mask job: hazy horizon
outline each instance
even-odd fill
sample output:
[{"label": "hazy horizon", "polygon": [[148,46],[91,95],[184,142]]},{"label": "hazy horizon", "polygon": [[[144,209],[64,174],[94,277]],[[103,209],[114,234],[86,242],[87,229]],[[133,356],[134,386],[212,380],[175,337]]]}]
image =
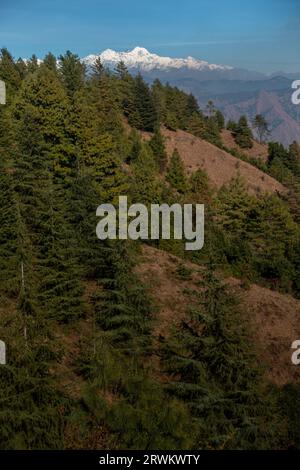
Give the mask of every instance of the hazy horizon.
[{"label": "hazy horizon", "polygon": [[0,7],[0,44],[10,50],[15,57],[29,57],[34,53],[40,58],[50,51],[58,55],[69,49],[81,57],[110,48],[119,51],[124,51],[137,46],[144,47],[158,55],[180,58],[190,56],[213,63],[227,65],[267,73],[282,71],[286,73],[300,71],[298,45],[300,41],[300,6],[298,0],[267,0],[262,4],[258,0],[254,0],[248,5],[242,5],[236,0],[221,1],[191,0],[178,4],[170,0],[145,2],[113,0],[109,2],[105,0],[66,0],[63,5],[57,0],[48,0],[41,2],[34,0],[3,0]]}]

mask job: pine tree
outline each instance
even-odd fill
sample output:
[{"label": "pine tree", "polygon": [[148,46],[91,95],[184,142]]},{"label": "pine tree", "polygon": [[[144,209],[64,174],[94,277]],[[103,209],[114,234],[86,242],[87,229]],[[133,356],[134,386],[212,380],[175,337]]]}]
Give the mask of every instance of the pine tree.
[{"label": "pine tree", "polygon": [[0,210],[0,288],[2,293],[6,293],[11,295],[19,293],[20,283],[20,260],[18,250],[19,241],[17,209],[17,206],[13,189],[13,179],[2,166],[0,162],[0,197],[2,202]]},{"label": "pine tree", "polygon": [[141,152],[137,160],[133,165],[133,176],[131,188],[132,198],[134,203],[152,204],[159,203],[160,199],[161,191],[160,183],[157,177],[157,168],[152,151],[147,145],[143,145]]},{"label": "pine tree", "polygon": [[206,129],[205,120],[203,116],[198,113],[194,113],[191,117],[188,124],[187,131],[197,137],[203,138],[205,137]]},{"label": "pine tree", "polygon": [[37,274],[40,279],[37,297],[41,307],[47,310],[47,316],[61,322],[69,322],[83,316],[84,310],[82,295],[83,295],[83,287],[81,283],[81,269],[77,252],[76,239],[73,228],[70,224],[68,218],[68,197],[60,183],[54,184],[52,178],[51,174],[49,174],[47,184],[40,193],[38,212],[38,225],[36,229],[38,241],[37,267],[36,265]]},{"label": "pine tree", "polygon": [[162,343],[162,359],[167,371],[171,376],[167,388],[171,396],[175,396],[187,404],[197,429],[196,446],[203,449],[261,449],[274,447],[281,439],[280,418],[276,419],[276,402],[262,381],[261,372],[255,366],[253,354],[243,326],[236,312],[236,302],[228,290],[213,273],[213,269],[210,267],[205,273],[198,301],[173,335]]},{"label": "pine tree", "polygon": [[[50,372],[50,368],[57,359],[49,343],[49,331],[47,326],[37,318],[30,322],[29,334],[27,343],[22,336],[22,320],[17,316],[9,317],[6,321],[2,336],[9,346],[9,363],[0,369],[0,450],[45,450],[62,449],[64,445],[63,433],[66,416],[69,411],[69,402],[56,388],[53,376]],[[2,320],[0,326],[4,326]]]},{"label": "pine tree", "polygon": [[76,92],[82,88],[84,84],[85,70],[84,66],[77,55],[68,51],[63,55],[59,55],[59,62],[60,66],[59,68],[62,79],[67,93],[70,98],[73,99]]},{"label": "pine tree", "polygon": [[166,111],[167,113],[166,104],[166,99],[164,86],[162,84],[158,79],[155,79],[152,85],[152,97],[155,109],[157,114],[158,124],[159,125],[166,124]]},{"label": "pine tree", "polygon": [[133,271],[132,256],[129,248],[125,242],[111,242],[111,249],[108,253],[106,265],[106,277],[102,281],[104,291],[95,296],[95,309],[97,322],[108,334],[113,341],[116,348],[124,348],[129,353],[133,355],[140,355],[144,349],[149,347],[149,323],[151,315],[151,310],[150,301],[147,299],[145,289],[139,281]]},{"label": "pine tree", "polygon": [[49,52],[45,57],[43,61],[43,64],[47,66],[48,68],[54,72],[57,72],[57,62],[56,58],[53,54]]},{"label": "pine tree", "polygon": [[29,60],[28,60],[26,64],[27,66],[27,71],[31,74],[36,73],[39,67],[39,62],[37,57],[34,53]]},{"label": "pine tree", "polygon": [[138,74],[134,81],[134,109],[133,113],[129,115],[129,123],[136,128],[151,132],[153,131],[157,123],[157,117],[152,98],[148,85],[144,81],[141,75]]},{"label": "pine tree", "polygon": [[166,179],[170,184],[178,193],[183,194],[187,193],[188,187],[188,183],[183,164],[177,149],[175,149],[170,160],[169,166],[168,166],[166,175]]},{"label": "pine tree", "polygon": [[13,112],[17,123],[17,132],[20,139],[20,151],[29,154],[31,151],[31,157],[34,158],[34,152],[37,160],[43,159],[45,164],[50,168],[55,171],[58,177],[67,178],[72,172],[76,164],[74,157],[70,151],[68,140],[66,133],[66,120],[68,112],[68,101],[64,90],[55,72],[47,67],[47,65],[42,65],[34,76],[28,76],[25,80],[22,86],[19,97],[16,101]]},{"label": "pine tree", "polygon": [[220,110],[216,110],[215,117],[218,127],[220,131],[224,129],[225,127],[225,120],[224,116]]},{"label": "pine tree", "polygon": [[134,128],[131,132],[130,137],[130,147],[129,154],[127,160],[128,163],[133,163],[137,161],[141,152],[143,147],[141,138],[139,132],[135,129]]},{"label": "pine tree", "polygon": [[93,76],[96,80],[100,82],[103,77],[105,73],[105,69],[104,65],[103,65],[100,57],[97,57],[95,61],[92,66],[92,72]]},{"label": "pine tree", "polygon": [[189,181],[190,195],[193,203],[200,203],[211,202],[212,190],[209,183],[209,179],[207,173],[200,169],[199,169],[191,174]]},{"label": "pine tree", "polygon": [[12,96],[17,92],[21,85],[21,75],[19,70],[11,54],[5,47],[0,50],[0,78],[5,82],[7,90],[7,96],[8,104],[12,100]]}]

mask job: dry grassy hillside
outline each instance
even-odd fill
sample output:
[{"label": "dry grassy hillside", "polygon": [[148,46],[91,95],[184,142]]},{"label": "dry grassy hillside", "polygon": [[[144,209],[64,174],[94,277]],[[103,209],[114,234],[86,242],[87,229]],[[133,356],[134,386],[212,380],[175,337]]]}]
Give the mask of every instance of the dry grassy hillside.
[{"label": "dry grassy hillside", "polygon": [[[211,182],[217,189],[227,183],[235,176],[240,175],[244,180],[250,192],[255,194],[264,192],[271,193],[285,191],[284,187],[276,180],[250,164],[241,160],[222,150],[210,143],[181,130],[174,132],[163,128],[162,132],[165,138],[165,143],[168,155],[170,156],[175,148],[177,148],[188,172],[195,171],[199,168],[206,171]],[[144,139],[149,139],[149,134],[143,133]]]},{"label": "dry grassy hillside", "polygon": [[[300,301],[288,295],[284,295],[252,283],[248,289],[242,288],[240,280],[229,278],[227,282],[232,285],[241,302],[241,311],[248,325],[250,338],[255,344],[260,361],[266,368],[266,375],[273,382],[280,385],[293,381],[300,381],[300,368],[291,364],[291,345],[294,340],[300,338],[300,326],[299,322],[300,310]],[[167,336],[172,326],[177,324],[184,316],[187,307],[190,303],[190,299],[187,295],[186,289],[199,289],[197,283],[201,278],[201,267],[191,263],[187,263],[172,255],[148,246],[144,246],[143,253],[143,260],[138,269],[143,278],[149,283],[151,292],[158,309],[157,325],[154,331],[155,336]],[[191,276],[189,280],[183,280],[178,276],[177,269],[182,263],[191,270]]]}]

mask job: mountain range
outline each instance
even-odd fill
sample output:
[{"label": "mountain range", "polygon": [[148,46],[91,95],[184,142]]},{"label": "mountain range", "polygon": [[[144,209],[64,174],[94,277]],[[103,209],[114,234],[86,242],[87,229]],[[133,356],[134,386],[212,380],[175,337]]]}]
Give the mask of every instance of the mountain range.
[{"label": "mountain range", "polygon": [[266,75],[262,73],[234,67],[228,65],[212,64],[206,61],[197,59],[190,56],[186,58],[179,58],[163,57],[153,53],[142,47],[136,47],[130,51],[120,52],[108,49],[99,54],[86,56],[82,59],[88,68],[93,64],[98,56],[106,67],[113,69],[122,60],[132,74],[141,73],[150,84],[156,78],[160,79],[163,83],[167,82],[195,95],[199,102],[200,106],[204,109],[208,100],[213,100],[215,104],[224,114],[227,119],[238,119],[241,114],[245,114],[251,124],[255,115],[259,113],[265,116],[268,122],[270,130],[269,140],[277,140],[287,146],[294,140],[300,142],[300,106],[293,105],[291,101],[292,90],[291,85],[293,80],[300,78],[300,74],[291,74],[280,72],[270,75]]}]

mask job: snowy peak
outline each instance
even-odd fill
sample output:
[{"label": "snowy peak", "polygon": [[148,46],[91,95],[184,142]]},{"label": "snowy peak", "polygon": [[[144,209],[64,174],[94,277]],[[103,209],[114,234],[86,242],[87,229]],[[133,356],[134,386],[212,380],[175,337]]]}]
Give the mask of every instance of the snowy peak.
[{"label": "snowy peak", "polygon": [[136,47],[130,51],[122,52],[118,52],[111,49],[107,49],[98,55],[89,55],[83,59],[84,63],[89,66],[93,64],[99,56],[104,65],[108,67],[114,67],[122,60],[128,68],[134,68],[143,71],[160,70],[177,69],[186,68],[192,70],[197,70],[201,71],[206,70],[217,70],[221,71],[234,69],[233,67],[213,64],[209,64],[208,62],[196,59],[192,57],[182,58],[177,58],[163,57],[153,53],[151,53],[146,49],[142,47]]}]

